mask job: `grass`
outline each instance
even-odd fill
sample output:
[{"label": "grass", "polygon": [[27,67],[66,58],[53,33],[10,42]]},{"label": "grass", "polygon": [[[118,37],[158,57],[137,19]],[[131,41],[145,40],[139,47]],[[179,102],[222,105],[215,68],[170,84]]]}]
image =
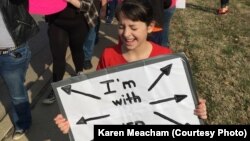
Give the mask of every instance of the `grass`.
[{"label": "grass", "polygon": [[244,0],[230,1],[229,7],[230,13],[226,15],[220,16],[216,15],[216,10],[219,6],[219,1],[187,0],[187,9],[177,9],[171,22],[170,35],[171,48],[176,52],[184,52],[187,56],[190,62],[197,89],[198,96],[207,99],[208,115],[208,119],[206,122],[209,124],[250,124],[250,44],[250,4],[249,0]]}]

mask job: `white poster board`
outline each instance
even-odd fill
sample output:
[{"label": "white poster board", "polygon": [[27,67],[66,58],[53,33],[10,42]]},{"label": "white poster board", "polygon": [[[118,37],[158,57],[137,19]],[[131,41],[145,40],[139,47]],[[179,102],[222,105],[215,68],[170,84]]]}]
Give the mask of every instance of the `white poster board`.
[{"label": "white poster board", "polygon": [[158,124],[166,125],[204,124],[198,117],[194,115],[194,110],[197,103],[197,98],[193,87],[191,75],[189,70],[189,66],[185,57],[181,54],[177,54],[175,55],[167,55],[136,62],[108,69],[98,71],[88,74],[74,77],[52,84],[54,90],[59,104],[60,110],[69,121],[71,129],[70,136],[72,141],[89,141],[93,139],[93,125],[111,124],[122,125],[143,125]]},{"label": "white poster board", "polygon": [[183,9],[187,8],[186,7],[186,0],[176,0],[176,8]]}]

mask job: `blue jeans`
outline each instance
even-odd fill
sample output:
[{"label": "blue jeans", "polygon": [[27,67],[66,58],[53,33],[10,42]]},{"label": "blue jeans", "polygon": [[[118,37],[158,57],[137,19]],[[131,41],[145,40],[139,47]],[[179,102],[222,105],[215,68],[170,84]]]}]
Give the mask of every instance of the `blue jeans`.
[{"label": "blue jeans", "polygon": [[[31,52],[30,51],[27,43],[23,43],[19,48],[12,52],[8,54],[2,55],[0,55],[0,74],[5,82],[8,88],[11,99],[11,105],[12,103],[11,112],[12,121],[14,125],[16,130],[23,129],[25,129],[24,130],[29,128],[31,124],[31,114],[27,91],[24,85],[25,77],[25,76],[31,56]],[[18,54],[18,56],[15,57],[15,54]]]},{"label": "blue jeans", "polygon": [[109,23],[111,23],[115,15],[116,7],[118,3],[118,0],[110,0],[112,1],[108,1],[107,14],[106,22]]},{"label": "blue jeans", "polygon": [[95,45],[96,35],[97,25],[94,27],[90,28],[88,35],[84,43],[83,47],[84,55],[84,59],[85,61],[90,60],[92,59],[93,51]]},{"label": "blue jeans", "polygon": [[170,45],[169,38],[169,28],[171,19],[176,9],[176,7],[170,7],[172,8],[164,9],[164,21],[163,30],[162,37],[162,41],[161,45],[167,47],[171,46]]}]

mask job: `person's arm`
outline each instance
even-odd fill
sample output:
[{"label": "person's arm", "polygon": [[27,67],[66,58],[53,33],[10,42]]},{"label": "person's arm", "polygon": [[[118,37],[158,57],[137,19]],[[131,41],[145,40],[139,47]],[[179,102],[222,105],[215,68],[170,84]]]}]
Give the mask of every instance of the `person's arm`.
[{"label": "person's arm", "polygon": [[54,121],[57,126],[61,131],[63,134],[67,134],[69,132],[70,126],[68,121],[60,114],[58,114],[54,119]]},{"label": "person's arm", "polygon": [[69,3],[70,3],[75,6],[75,7],[80,9],[80,11],[89,11],[89,10],[91,6],[89,5],[93,4],[93,0],[91,3],[91,0],[65,0]]},{"label": "person's arm", "polygon": [[80,0],[65,0],[68,2],[75,6],[75,7],[80,8],[81,2],[80,4]]},{"label": "person's arm", "polygon": [[206,100],[205,99],[201,99],[201,97],[198,101],[198,105],[196,109],[194,110],[194,114],[198,116],[199,118],[203,119],[207,119],[207,113],[206,104]]}]

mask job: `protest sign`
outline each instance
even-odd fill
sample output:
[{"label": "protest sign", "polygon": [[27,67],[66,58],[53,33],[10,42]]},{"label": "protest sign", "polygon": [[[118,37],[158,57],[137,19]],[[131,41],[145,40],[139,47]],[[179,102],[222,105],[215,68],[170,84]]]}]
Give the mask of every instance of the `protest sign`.
[{"label": "protest sign", "polygon": [[184,55],[180,54],[176,54],[174,55],[166,55],[135,62],[94,72],[89,74],[74,77],[58,82],[52,84],[54,90],[62,113],[69,121],[71,129],[70,135],[71,140],[80,141],[87,141],[93,139],[93,125],[113,124],[120,125],[151,125],[155,124],[160,125],[170,124],[171,125],[204,124],[194,113],[195,106],[197,105],[197,98],[193,84],[188,62]]}]

